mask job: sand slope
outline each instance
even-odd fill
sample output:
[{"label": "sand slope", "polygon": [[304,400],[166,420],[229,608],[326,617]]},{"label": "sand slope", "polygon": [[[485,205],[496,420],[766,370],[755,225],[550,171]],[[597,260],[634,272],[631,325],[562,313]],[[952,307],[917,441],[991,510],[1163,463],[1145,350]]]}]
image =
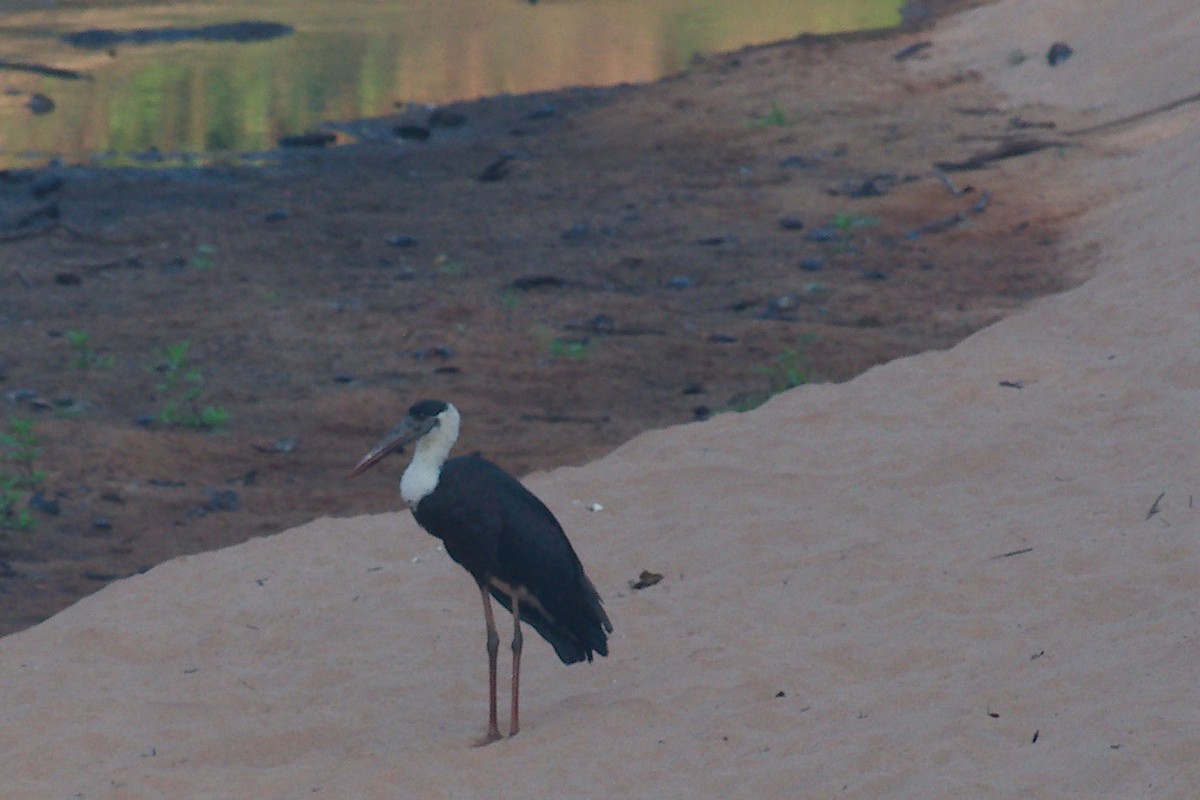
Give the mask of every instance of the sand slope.
[{"label": "sand slope", "polygon": [[[0,739],[0,793],[5,798],[131,798],[772,797],[941,798],[1058,797],[1190,797],[1200,785],[1200,644],[1196,611],[1200,577],[1200,233],[1193,200],[1200,187],[1200,108],[1187,106],[1090,141],[1074,158],[1079,191],[1096,199],[1076,230],[1078,248],[1099,247],[1094,277],[1073,292],[1050,298],[946,351],[893,362],[848,384],[794,390],[753,413],[647,434],[592,465],[532,477],[528,483],[557,510],[606,601],[616,628],[611,657],[588,667],[563,668],[540,639],[527,647],[522,735],[481,750],[465,746],[484,722],[482,626],[474,586],[404,514],[319,522],[223,551],[178,560],[109,587],[34,629],[0,640],[5,707]],[[1200,89],[1194,65],[1160,63],[1200,44],[1200,10],[1190,0],[1031,2],[1010,0],[948,22],[922,71],[978,70],[1022,103],[1045,102],[1095,109],[1097,122]],[[1061,74],[1022,81],[1004,54],[1064,38],[1079,49]],[[664,573],[664,582],[636,593],[625,586],[643,568]]]}]

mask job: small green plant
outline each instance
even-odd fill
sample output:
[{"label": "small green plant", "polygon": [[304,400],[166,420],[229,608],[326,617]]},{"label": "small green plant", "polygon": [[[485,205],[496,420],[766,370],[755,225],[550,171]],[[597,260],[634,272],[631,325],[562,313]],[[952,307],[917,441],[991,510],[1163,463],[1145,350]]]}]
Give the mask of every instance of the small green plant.
[{"label": "small green plant", "polygon": [[785,349],[767,364],[756,367],[754,371],[765,376],[768,381],[768,388],[764,390],[752,390],[741,393],[733,397],[720,411],[744,412],[757,408],[773,396],[787,390],[807,384],[810,380],[810,359],[804,347],[810,339],[802,336],[797,347]]},{"label": "small green plant", "polygon": [[584,360],[590,355],[591,343],[588,338],[574,339],[556,337],[550,341],[549,346],[551,355],[556,358],[565,358],[575,360]]},{"label": "small green plant", "polygon": [[115,359],[111,356],[99,356],[91,345],[91,336],[87,332],[70,330],[65,332],[65,336],[74,351],[74,357],[67,363],[70,368],[81,370],[94,369],[108,369],[114,365]]},{"label": "small green plant", "polygon": [[449,277],[459,277],[465,274],[465,262],[461,259],[455,259],[450,257],[445,254],[440,254],[434,258],[433,263],[441,275]]},{"label": "small green plant", "polygon": [[787,348],[773,358],[770,364],[761,369],[768,377],[772,394],[788,390],[808,383],[810,379],[810,361],[806,352],[798,348]]},{"label": "small green plant", "polygon": [[1018,66],[1028,60],[1029,56],[1026,52],[1019,48],[1011,50],[1008,56],[1008,62],[1010,66]]},{"label": "small green plant", "polygon": [[35,520],[28,507],[20,508],[19,504],[30,493],[36,490],[45,479],[46,473],[35,468],[34,463],[40,454],[39,442],[31,420],[10,418],[4,430],[0,432],[0,528],[31,529],[35,524]]},{"label": "small green plant", "polygon": [[154,369],[161,373],[162,377],[156,388],[164,397],[164,404],[157,417],[163,424],[209,429],[216,429],[225,425],[230,417],[225,407],[207,405],[201,406],[198,401],[204,390],[204,378],[202,372],[190,364],[188,354],[191,342],[183,341],[164,348],[161,354],[162,360]]},{"label": "small green plant", "polygon": [[875,226],[880,223],[880,218],[854,213],[840,213],[833,218],[832,225],[834,228],[847,233],[855,229]]},{"label": "small green plant", "polygon": [[195,270],[209,270],[214,264],[214,256],[216,252],[216,247],[202,243],[197,246],[190,262],[190,267]]},{"label": "small green plant", "polygon": [[765,114],[761,116],[753,118],[750,124],[753,127],[783,127],[792,123],[776,100],[772,100],[769,111]]}]

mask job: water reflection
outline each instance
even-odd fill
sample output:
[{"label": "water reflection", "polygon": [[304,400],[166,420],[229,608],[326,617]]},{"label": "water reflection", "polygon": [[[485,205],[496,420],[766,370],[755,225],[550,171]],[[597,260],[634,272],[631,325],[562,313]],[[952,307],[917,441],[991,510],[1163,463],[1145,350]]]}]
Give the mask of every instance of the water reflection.
[{"label": "water reflection", "polygon": [[[681,69],[694,56],[797,35],[898,25],[902,0],[542,0],[535,5],[518,0],[269,0],[250,4],[229,0],[203,5],[156,5],[110,0],[93,6],[0,13],[0,60],[39,64],[86,73],[87,81],[0,69],[0,166],[37,164],[54,155],[72,161],[148,151],[203,153],[262,150],[272,147],[280,135],[304,131],[324,120],[375,116],[393,111],[397,102],[442,102],[502,93],[520,93],[572,85],[600,85],[651,80]],[[267,20],[294,27],[294,34],[246,45],[195,41],[135,44],[120,40],[100,50],[73,47],[62,37],[88,29],[165,29],[211,25],[236,20]],[[34,115],[29,105],[36,94],[53,100],[54,111]]]}]

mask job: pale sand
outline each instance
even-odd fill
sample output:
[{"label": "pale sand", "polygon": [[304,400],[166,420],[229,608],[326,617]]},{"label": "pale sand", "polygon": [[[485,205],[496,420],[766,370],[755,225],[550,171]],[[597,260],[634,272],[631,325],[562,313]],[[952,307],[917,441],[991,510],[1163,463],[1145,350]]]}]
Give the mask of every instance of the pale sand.
[{"label": "pale sand", "polygon": [[[223,551],[178,560],[109,587],[34,629],[0,640],[4,695],[0,782],[1,798],[743,798],[1195,797],[1200,788],[1200,289],[1200,106],[1192,105],[1095,140],[1063,157],[1058,179],[1091,209],[1073,225],[1074,245],[1095,267],[1087,283],[980,332],[952,350],[895,361],[845,385],[804,388],[779,397],[755,412],[643,435],[596,464],[534,476],[527,482],[560,514],[617,626],[610,659],[564,669],[541,639],[527,637],[522,734],[481,750],[467,746],[484,725],[484,649],[476,589],[406,514],[323,521]],[[1200,7],[1192,0],[1009,0],[950,21],[936,34],[932,62],[906,67],[921,73],[976,69],[1014,100],[1085,110],[1096,122],[1200,91]],[[1010,50],[1047,46],[1058,38],[1078,49],[1059,71],[1007,65]],[[625,587],[643,568],[665,573],[664,582],[637,593]]]}]

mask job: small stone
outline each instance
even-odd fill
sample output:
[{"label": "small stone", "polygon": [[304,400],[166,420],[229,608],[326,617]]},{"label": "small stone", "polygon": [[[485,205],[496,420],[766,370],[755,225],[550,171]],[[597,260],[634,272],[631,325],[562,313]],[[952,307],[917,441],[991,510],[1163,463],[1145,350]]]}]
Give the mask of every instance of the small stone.
[{"label": "small stone", "polygon": [[708,338],[709,342],[728,344],[736,343],[738,341],[737,337],[731,335],[720,333],[713,333]]},{"label": "small stone", "polygon": [[225,511],[229,512],[236,511],[239,506],[239,497],[237,491],[230,489],[220,489],[206,488],[204,491],[208,497],[208,501],[204,507],[204,511]]},{"label": "small stone", "polygon": [[466,124],[467,120],[466,115],[460,112],[445,108],[437,108],[429,116],[427,123],[430,127],[453,128],[461,127]]},{"label": "small stone", "polygon": [[93,519],[93,527],[99,530],[111,530],[113,526],[110,519],[103,517],[97,517]]},{"label": "small stone", "polygon": [[889,275],[883,271],[871,269],[863,271],[862,276],[865,280],[876,281],[884,281],[889,279]]},{"label": "small stone", "polygon": [[290,214],[286,209],[279,208],[271,211],[264,215],[264,221],[270,223],[283,221],[289,218]]},{"label": "small stone", "polygon": [[418,243],[418,239],[410,235],[400,234],[388,236],[385,242],[390,246],[398,248],[406,248],[415,247]]},{"label": "small stone", "polygon": [[325,147],[336,141],[336,135],[328,132],[311,132],[307,133],[281,136],[277,141],[279,146],[285,148],[318,147]]},{"label": "small stone", "polygon": [[823,270],[824,262],[822,258],[816,257],[807,257],[802,259],[799,264],[800,269],[807,272],[818,272]]},{"label": "small stone", "polygon": [[61,507],[58,500],[46,497],[40,493],[33,493],[29,500],[29,506],[48,515],[55,516],[61,514]]},{"label": "small stone", "polygon": [[402,125],[394,128],[394,133],[400,138],[407,141],[426,142],[431,138],[432,134],[431,130],[426,127],[418,125]]},{"label": "small stone", "polygon": [[557,112],[556,107],[553,103],[548,103],[538,107],[528,113],[527,118],[531,120],[543,120],[555,116]]},{"label": "small stone", "polygon": [[1047,61],[1050,67],[1055,67],[1064,62],[1071,57],[1074,51],[1069,45],[1064,42],[1059,41],[1052,44],[1048,50],[1047,55]]},{"label": "small stone", "polygon": [[693,279],[687,276],[677,276],[670,279],[665,283],[666,287],[671,289],[680,290],[691,288],[695,283]]},{"label": "small stone", "polygon": [[785,230],[797,231],[804,229],[804,223],[800,218],[792,216],[788,216],[780,219],[779,222],[780,226]]},{"label": "small stone", "polygon": [[576,223],[561,234],[561,238],[566,241],[577,241],[586,237],[590,230],[590,226],[586,223]]},{"label": "small stone", "polygon": [[826,227],[812,230],[804,236],[806,241],[821,243],[838,240],[839,234],[834,229]]},{"label": "small stone", "polygon": [[31,112],[36,115],[44,115],[50,113],[55,110],[56,105],[53,99],[46,95],[40,93],[36,93],[31,96],[27,105]]}]

